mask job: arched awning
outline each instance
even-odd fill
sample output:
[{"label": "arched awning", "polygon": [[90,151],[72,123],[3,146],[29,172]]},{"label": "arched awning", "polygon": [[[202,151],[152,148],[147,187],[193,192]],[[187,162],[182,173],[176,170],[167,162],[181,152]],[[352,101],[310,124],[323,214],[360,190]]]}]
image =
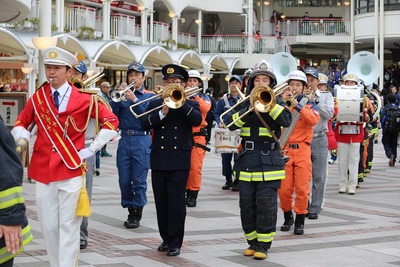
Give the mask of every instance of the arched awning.
[{"label": "arched awning", "polygon": [[23,40],[10,31],[6,29],[0,27],[0,53],[3,53],[0,56],[0,61],[6,61],[11,62],[9,61],[20,62],[30,62],[32,55],[32,50],[28,48]]},{"label": "arched awning", "polygon": [[204,72],[204,64],[199,54],[192,50],[179,50],[175,51],[170,51],[170,53],[174,61],[174,63],[182,66],[188,69],[192,70],[196,70],[200,72]]},{"label": "arched awning", "polygon": [[238,57],[233,58],[225,57],[224,58],[227,63],[229,67],[229,73],[233,73],[232,72],[236,65],[240,60],[240,58]]},{"label": "arched awning", "polygon": [[140,58],[140,63],[143,64],[146,69],[155,69],[159,70],[165,65],[174,63],[174,62],[168,50],[161,46],[130,46],[135,56],[135,58]]},{"label": "arched awning", "polygon": [[210,73],[225,73],[225,74],[229,73],[229,66],[225,59],[221,56],[216,54],[212,54],[208,55],[200,55],[201,58],[204,64],[208,65],[210,70]]},{"label": "arched awning", "polygon": [[95,42],[91,41],[85,42],[86,47],[92,49],[95,53],[92,58],[96,65],[106,67],[112,69],[119,69],[126,70],[131,62],[139,60],[135,56],[132,50],[129,46],[122,42],[117,40],[110,40],[108,41],[101,41]]},{"label": "arched awning", "polygon": [[61,34],[53,36],[57,38],[57,47],[63,48],[64,49],[76,55],[79,60],[91,61],[92,59],[89,53],[90,50],[88,50],[86,45],[83,44],[80,40],[73,36],[68,34]]}]

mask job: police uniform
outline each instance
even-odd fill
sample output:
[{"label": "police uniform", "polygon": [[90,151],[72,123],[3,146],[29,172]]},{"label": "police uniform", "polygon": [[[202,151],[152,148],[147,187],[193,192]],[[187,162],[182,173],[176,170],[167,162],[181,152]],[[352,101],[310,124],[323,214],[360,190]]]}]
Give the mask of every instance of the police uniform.
[{"label": "police uniform", "polygon": [[[23,168],[20,160],[15,150],[15,143],[13,138],[0,116],[0,169],[2,170],[0,173],[0,209],[1,225],[8,226],[20,225],[22,229],[23,245],[18,252],[18,253],[22,251],[24,246],[26,246],[33,238],[27,218],[25,215],[25,209],[22,186]],[[0,248],[2,252],[0,255],[0,265],[5,264],[10,264],[7,266],[12,266],[13,258],[17,255],[7,251],[5,244],[4,234],[0,239]]]},{"label": "police uniform", "polygon": [[[36,140],[34,144],[30,165],[28,169],[28,177],[36,180],[36,198],[38,217],[43,233],[51,266],[76,266],[79,249],[79,229],[81,217],[76,216],[78,200],[82,186],[82,177],[86,170],[83,164],[86,158],[92,157],[103,145],[119,135],[116,131],[118,124],[118,118],[100,102],[98,106],[98,121],[102,122],[101,129],[89,147],[85,149],[85,129],[89,117],[96,118],[96,110],[89,94],[81,93],[78,88],[66,81],[62,84],[63,75],[54,82],[43,84],[28,100],[25,107],[18,116],[12,133],[15,139],[23,138],[29,141],[30,133],[26,129],[35,121],[38,128]],[[66,66],[66,71],[78,63],[76,57],[67,51],[57,47],[50,47],[42,51],[45,66]],[[59,88],[53,88],[54,83]]]},{"label": "police uniform", "polygon": [[[121,134],[121,138],[119,141],[117,153],[117,164],[119,179],[119,183],[121,194],[121,206],[129,210],[128,220],[123,224],[128,228],[136,228],[140,226],[140,221],[142,217],[143,208],[147,203],[146,190],[147,192],[147,176],[150,165],[150,143],[151,145],[150,131],[143,130],[139,119],[135,118],[130,110],[130,106],[134,103],[128,99],[127,101],[113,102],[110,103],[114,113],[118,117],[120,122],[119,127]],[[154,95],[154,93],[147,90],[143,86],[139,89],[135,89],[134,93],[138,101],[142,101]],[[141,73],[145,76],[145,70],[141,63],[133,62],[128,67],[128,74],[133,71]],[[141,104],[134,107],[134,111],[139,114],[144,113],[150,101],[146,101]]]},{"label": "police uniform", "polygon": [[[239,181],[240,205],[240,212],[243,232],[250,247],[243,252],[247,256],[253,256],[258,259],[265,259],[269,248],[270,248],[276,232],[278,187],[280,187],[281,181],[285,177],[284,162],[279,144],[273,137],[274,133],[279,139],[281,127],[288,127],[291,122],[291,115],[289,109],[283,107],[284,103],[281,100],[280,103],[275,103],[267,113],[259,113],[269,128],[267,128],[255,112],[251,112],[240,119],[238,118],[247,111],[249,106],[247,102],[242,104],[246,107],[241,110],[228,117],[226,123],[237,121],[229,128],[230,130],[241,129],[242,148],[235,158],[234,170]],[[250,94],[254,87],[253,79],[259,74],[268,75],[273,84],[276,80],[275,76],[269,66],[265,63],[258,64],[258,70],[253,71],[249,79],[249,90],[245,93]]]},{"label": "police uniform", "polygon": [[[201,124],[202,117],[198,102],[191,100],[187,100],[182,107],[175,109],[170,108],[168,113],[165,117],[159,109],[154,111],[142,117],[142,126],[145,131],[153,130],[153,140],[151,146],[150,164],[152,171],[152,185],[154,193],[159,231],[163,242],[158,251],[168,251],[167,255],[172,256],[179,255],[183,240],[185,219],[186,215],[185,192],[190,167],[192,146],[192,127]],[[174,64],[169,64],[162,68],[163,79],[173,77],[186,81],[188,76],[186,70]],[[147,111],[163,105],[164,99],[157,99],[150,102]]]}]

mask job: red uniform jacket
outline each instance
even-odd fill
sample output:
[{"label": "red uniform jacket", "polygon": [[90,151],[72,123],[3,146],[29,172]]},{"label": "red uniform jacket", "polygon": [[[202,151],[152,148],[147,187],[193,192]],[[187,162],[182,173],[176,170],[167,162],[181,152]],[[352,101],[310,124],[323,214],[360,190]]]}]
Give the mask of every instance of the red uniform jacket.
[{"label": "red uniform jacket", "polygon": [[[27,102],[25,107],[18,116],[15,126],[23,126],[26,130],[32,122],[36,122],[38,128],[36,142],[35,140],[31,161],[28,170],[28,177],[43,183],[47,184],[54,181],[59,181],[71,178],[76,177],[82,174],[82,170],[78,168],[74,170],[68,169],[53,146],[35,113],[32,101],[32,96]],[[49,84],[44,85],[45,94],[49,99],[50,107],[57,116],[60,123],[64,128],[67,117],[72,117],[78,129],[83,129],[87,121],[91,95],[85,93],[81,93],[76,87],[70,84],[72,89],[69,101],[65,112],[59,113],[55,105]],[[99,114],[98,118],[101,123],[103,129],[116,130],[119,122],[116,116],[100,102],[99,105]],[[85,147],[85,131],[80,132],[74,129],[70,120],[67,132],[68,135],[78,151]],[[91,118],[95,118],[95,108],[93,108],[91,114]]]}]

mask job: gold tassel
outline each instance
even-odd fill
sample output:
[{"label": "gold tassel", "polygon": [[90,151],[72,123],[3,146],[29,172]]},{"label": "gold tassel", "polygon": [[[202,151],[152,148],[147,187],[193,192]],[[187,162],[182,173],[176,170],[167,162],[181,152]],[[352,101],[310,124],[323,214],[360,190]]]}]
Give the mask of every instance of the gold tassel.
[{"label": "gold tassel", "polygon": [[83,217],[88,217],[91,215],[91,211],[89,197],[85,186],[84,179],[86,170],[86,166],[85,162],[84,162],[81,167],[82,167],[82,187],[80,193],[79,200],[78,198],[78,203],[76,211],[76,216]]},{"label": "gold tassel", "polygon": [[76,216],[85,217],[89,217],[91,214],[91,210],[90,206],[89,197],[86,189],[85,186],[82,186],[82,189],[81,189],[79,198],[76,212]]}]

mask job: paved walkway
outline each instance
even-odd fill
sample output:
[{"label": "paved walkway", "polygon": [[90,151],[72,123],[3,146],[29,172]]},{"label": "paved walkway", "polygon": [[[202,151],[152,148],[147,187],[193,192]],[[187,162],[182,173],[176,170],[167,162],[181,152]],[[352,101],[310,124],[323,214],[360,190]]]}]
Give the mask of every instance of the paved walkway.
[{"label": "paved walkway", "polygon": [[[305,266],[309,267],[332,266],[360,266],[367,267],[400,266],[400,179],[399,166],[390,168],[380,143],[376,145],[373,169],[354,196],[338,193],[337,165],[329,165],[329,178],[326,190],[326,202],[318,220],[306,220],[305,235],[296,236],[291,232],[278,231],[267,260],[259,261],[243,256],[242,252],[247,246],[240,224],[237,192],[220,190],[225,180],[221,174],[220,156],[212,153],[207,153],[203,173],[203,183],[196,208],[188,208],[185,237],[180,257],[168,257],[163,253],[156,250],[161,241],[158,233],[153,194],[149,178],[148,203],[144,210],[140,228],[129,230],[122,226],[127,217],[127,211],[120,206],[120,197],[115,159],[117,143],[108,144],[108,151],[114,156],[110,158],[101,158],[101,173],[94,181],[92,208],[93,212],[89,222],[89,247],[81,252],[79,259],[79,267],[126,267],[130,266],[147,267],[182,266],[198,267],[281,266]],[[49,267],[43,238],[37,218],[34,193],[35,185],[25,181],[24,186],[27,210],[34,239],[22,254],[15,259],[15,267]],[[279,210],[278,229],[283,221],[283,213]]]}]

